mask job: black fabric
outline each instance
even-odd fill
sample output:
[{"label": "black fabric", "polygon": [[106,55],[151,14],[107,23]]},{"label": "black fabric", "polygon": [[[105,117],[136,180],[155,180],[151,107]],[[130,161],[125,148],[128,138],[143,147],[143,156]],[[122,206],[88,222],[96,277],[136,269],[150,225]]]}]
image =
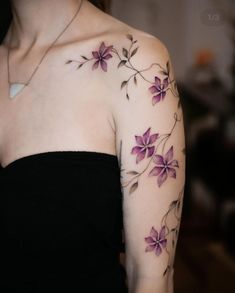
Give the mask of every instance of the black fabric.
[{"label": "black fabric", "polygon": [[0,222],[1,236],[0,265],[3,272],[0,276],[0,292],[38,292],[67,290],[63,292],[93,292],[126,293],[127,289],[125,281],[126,276],[124,268],[119,264],[119,254],[122,244],[121,230],[122,226],[122,198],[120,184],[120,172],[117,157],[110,154],[87,151],[56,151],[30,155],[16,160],[0,170]]}]

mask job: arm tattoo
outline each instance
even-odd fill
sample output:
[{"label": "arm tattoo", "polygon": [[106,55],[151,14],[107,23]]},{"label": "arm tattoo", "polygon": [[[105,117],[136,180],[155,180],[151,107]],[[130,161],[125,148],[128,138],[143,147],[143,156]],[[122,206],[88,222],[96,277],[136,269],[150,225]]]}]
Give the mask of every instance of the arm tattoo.
[{"label": "arm tattoo", "polygon": [[[171,67],[170,69],[170,64],[169,60],[164,67],[158,63],[153,63],[149,66],[147,68],[141,69],[136,68],[133,64],[132,59],[137,53],[139,49],[139,46],[137,46],[138,41],[134,39],[132,35],[128,34],[126,37],[130,43],[128,48],[123,47],[120,53],[113,45],[106,46],[104,41],[102,42],[97,50],[91,52],[92,57],[87,57],[83,55],[80,56],[82,60],[76,60],[70,59],[66,61],[66,64],[69,64],[73,62],[77,64],[77,69],[80,69],[84,64],[93,61],[92,70],[97,70],[95,69],[101,68],[102,71],[107,72],[108,70],[108,66],[107,61],[115,56],[116,56],[118,60],[117,67],[118,69],[122,67],[129,69],[131,72],[131,74],[127,80],[122,81],[121,85],[121,89],[125,89],[125,95],[128,100],[130,99],[129,89],[129,85],[132,80],[136,86],[139,78],[145,81],[148,85],[148,91],[153,95],[152,100],[152,105],[164,100],[166,95],[167,91],[171,91],[175,97],[179,97],[179,96],[175,79],[170,80]],[[154,76],[153,80],[149,80],[143,74],[155,66],[159,69],[158,76]],[[159,75],[163,75],[162,79]],[[180,108],[180,103],[178,105]]]},{"label": "arm tattoo", "polygon": [[[169,59],[164,66],[158,63],[153,63],[148,67],[141,69],[137,68],[133,63],[132,59],[139,51],[138,41],[134,39],[132,34],[126,35],[129,46],[123,47],[120,53],[113,45],[106,45],[103,40],[98,49],[91,52],[90,57],[80,55],[81,59],[77,60],[69,59],[65,64],[76,63],[77,65],[76,69],[79,69],[87,63],[92,62],[92,70],[99,69],[107,73],[109,60],[116,56],[118,69],[124,68],[130,71],[129,78],[121,82],[120,89],[125,91],[125,96],[129,102],[130,97],[129,88],[130,83],[137,85],[139,80],[143,80],[147,84],[146,90],[151,96],[152,106],[158,105],[166,99],[167,93],[169,90],[178,100],[177,112],[181,107],[180,100],[175,79],[170,77],[172,71]],[[138,134],[134,137],[135,144],[130,151],[130,155],[136,156],[135,161],[136,165],[142,166],[143,162],[147,162],[141,171],[133,170],[126,170],[122,165],[122,147],[123,143],[121,139],[119,148],[120,152],[118,157],[120,170],[121,186],[122,190],[128,187],[128,194],[130,195],[136,191],[139,185],[139,178],[143,173],[148,171],[148,177],[156,177],[156,185],[159,189],[169,178],[176,179],[177,175],[177,170],[180,168],[178,160],[174,158],[174,147],[171,143],[166,150],[166,145],[173,133],[178,122],[182,119],[176,111],[173,117],[173,124],[168,133],[161,134],[152,130],[149,126],[142,135]],[[161,219],[161,223],[151,227],[148,236],[144,237],[144,241],[146,245],[145,252],[153,252],[158,257],[164,252],[168,254],[168,262],[163,274],[164,277],[173,265],[173,255],[170,253],[169,248],[175,249],[179,230],[184,189],[184,185],[176,198],[170,203],[168,209]],[[151,81],[144,74],[154,67],[157,67],[157,72],[153,77]],[[122,182],[124,172],[131,177],[127,182]],[[152,161],[155,166],[149,171],[149,166]],[[168,222],[172,223],[172,218],[175,224],[172,228]],[[181,151],[185,156],[185,148]]]}]

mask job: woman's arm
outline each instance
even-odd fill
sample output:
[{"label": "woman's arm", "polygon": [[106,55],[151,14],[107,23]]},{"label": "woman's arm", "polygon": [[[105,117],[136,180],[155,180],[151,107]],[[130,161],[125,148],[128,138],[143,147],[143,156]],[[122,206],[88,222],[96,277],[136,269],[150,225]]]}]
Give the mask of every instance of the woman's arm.
[{"label": "woman's arm", "polygon": [[173,269],[174,257],[179,230],[184,188],[185,174],[185,151],[184,132],[182,111],[169,53],[164,44],[156,38],[142,37],[139,40],[128,34],[127,39],[129,45],[123,46],[120,62],[120,67],[123,71],[120,93],[121,97],[115,109],[116,141],[116,147],[121,173],[121,182],[123,197],[123,207],[126,254],[126,266],[129,290],[130,293],[173,293]]}]

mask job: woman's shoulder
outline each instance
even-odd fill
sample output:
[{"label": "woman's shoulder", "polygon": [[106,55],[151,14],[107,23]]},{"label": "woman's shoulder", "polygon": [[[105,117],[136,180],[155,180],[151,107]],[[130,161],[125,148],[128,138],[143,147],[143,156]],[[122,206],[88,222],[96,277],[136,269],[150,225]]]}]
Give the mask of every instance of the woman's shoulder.
[{"label": "woman's shoulder", "polygon": [[[103,42],[111,45],[118,49],[123,49],[123,47],[128,46],[132,41],[132,48],[134,45],[139,46],[139,53],[141,52],[148,55],[152,52],[160,54],[168,53],[166,46],[162,40],[159,37],[148,32],[130,25],[127,23],[119,19],[111,14],[104,12],[98,9],[92,5],[87,3],[87,13],[92,16],[89,22],[89,27],[86,27],[86,30],[84,40],[80,35],[74,43],[76,48],[76,42],[78,46],[95,46],[99,45]],[[79,31],[79,23],[78,25],[78,33]]]},{"label": "woman's shoulder", "polygon": [[121,49],[126,46],[130,45],[134,46],[138,46],[139,50],[138,51],[144,54],[148,54],[152,52],[160,54],[169,54],[166,44],[161,40],[159,36],[150,33],[146,31],[132,26],[114,17],[109,15],[109,17],[107,21],[107,25],[108,29],[104,33],[99,36],[104,41],[113,43],[114,46]]}]

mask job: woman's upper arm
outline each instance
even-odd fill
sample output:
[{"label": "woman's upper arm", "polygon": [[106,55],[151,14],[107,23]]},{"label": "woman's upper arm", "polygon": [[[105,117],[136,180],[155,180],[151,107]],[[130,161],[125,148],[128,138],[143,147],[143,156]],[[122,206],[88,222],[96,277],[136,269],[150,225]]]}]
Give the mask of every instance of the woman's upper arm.
[{"label": "woman's upper arm", "polygon": [[121,173],[121,183],[123,198],[123,210],[126,253],[126,266],[128,277],[129,290],[134,293],[145,292],[171,292],[167,283],[172,283],[173,262],[179,230],[185,177],[185,146],[182,110],[180,106],[179,97],[169,53],[165,46],[157,39],[141,37],[141,41],[129,35],[120,55],[122,77],[118,105],[115,110],[116,140],[116,147]]}]

